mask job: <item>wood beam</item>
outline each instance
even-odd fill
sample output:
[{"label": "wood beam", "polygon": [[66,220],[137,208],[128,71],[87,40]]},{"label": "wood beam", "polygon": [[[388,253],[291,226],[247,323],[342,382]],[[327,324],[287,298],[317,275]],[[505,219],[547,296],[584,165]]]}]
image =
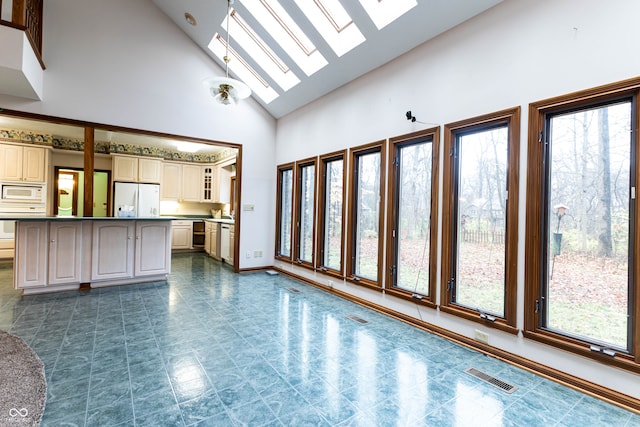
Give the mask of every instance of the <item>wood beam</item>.
[{"label": "wood beam", "polygon": [[93,217],[93,190],[94,162],[94,143],[95,129],[92,127],[85,127],[84,146],[84,193],[83,216],[89,217]]}]

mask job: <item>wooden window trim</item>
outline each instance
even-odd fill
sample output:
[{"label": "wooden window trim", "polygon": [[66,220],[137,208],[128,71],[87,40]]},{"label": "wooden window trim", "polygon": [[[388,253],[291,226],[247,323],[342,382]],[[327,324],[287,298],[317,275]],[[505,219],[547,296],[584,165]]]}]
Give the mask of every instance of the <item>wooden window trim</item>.
[{"label": "wooden window trim", "polygon": [[[292,222],[295,233],[293,237],[294,243],[292,247],[292,259],[297,265],[311,269],[315,269],[316,261],[316,255],[317,221],[317,213],[318,173],[318,164],[317,157],[313,157],[295,162],[294,185],[294,220]],[[312,258],[311,262],[300,259],[301,243],[300,231],[301,231],[300,225],[301,211],[302,205],[301,201],[302,183],[302,169],[310,166],[314,166],[313,189],[314,193],[313,208],[312,243]]]},{"label": "wooden window trim", "polygon": [[[535,102],[529,104],[528,154],[526,213],[525,260],[524,330],[523,335],[528,338],[599,361],[604,364],[640,373],[640,266],[636,262],[631,279],[634,287],[630,296],[632,304],[633,328],[631,354],[618,353],[613,357],[605,356],[589,350],[591,344],[543,329],[539,326],[540,322],[539,313],[535,313],[535,303],[539,294],[541,283],[541,246],[543,242],[541,229],[543,160],[543,153],[540,142],[547,115],[561,111],[576,109],[594,104],[611,102],[624,97],[634,96],[640,101],[640,78],[634,78]],[[640,138],[638,134],[640,127],[640,108],[635,108],[632,118],[634,129],[632,144],[636,146],[636,152],[640,154]],[[640,230],[636,229],[633,237],[633,247],[636,255],[640,253]],[[640,209],[635,208],[635,225],[640,225]],[[640,156],[636,155],[635,166],[636,170],[640,170]],[[634,186],[640,189],[640,177],[636,174]]]},{"label": "wooden window trim", "polygon": [[[276,221],[275,258],[284,261],[292,262],[294,251],[294,234],[293,225],[295,222],[295,172],[295,162],[283,164],[277,166],[277,174],[276,181],[277,185],[276,200]],[[291,169],[292,173],[292,209],[291,228],[290,232],[291,238],[290,246],[291,250],[291,256],[286,256],[280,255],[281,220],[282,182],[282,172],[286,171]]]},{"label": "wooden window trim", "polygon": [[[511,333],[517,334],[518,330],[516,326],[517,316],[517,258],[518,236],[518,204],[520,141],[520,106],[448,124],[444,128],[443,195],[441,281],[441,311],[451,314]],[[451,294],[447,285],[449,278],[453,275],[451,263],[455,244],[451,237],[455,221],[451,214],[454,210],[454,199],[452,190],[454,181],[454,159],[448,155],[454,147],[456,135],[464,130],[465,132],[501,124],[507,124],[509,128],[508,132],[509,148],[507,186],[508,191],[507,212],[505,266],[505,297],[504,318],[498,318],[493,321],[481,318],[479,311],[457,305],[451,303]]]},{"label": "wooden window trim", "polygon": [[436,298],[437,281],[436,274],[437,270],[438,224],[438,194],[439,172],[440,127],[432,128],[390,138],[389,143],[389,154],[391,159],[396,158],[399,147],[403,145],[408,145],[419,140],[431,139],[432,152],[431,177],[431,208],[429,258],[429,296],[425,296],[421,299],[413,298],[414,292],[394,287],[392,281],[392,274],[391,267],[394,263],[394,227],[397,213],[394,208],[397,191],[397,187],[395,168],[393,160],[388,162],[388,195],[387,204],[389,208],[387,234],[387,255],[385,285],[387,293],[396,297],[413,301],[433,308],[437,307]]},{"label": "wooden window trim", "polygon": [[[348,204],[347,239],[346,264],[345,279],[350,282],[366,287],[378,290],[382,290],[384,256],[383,258],[384,240],[384,223],[385,213],[384,208],[385,202],[384,197],[386,161],[386,147],[385,140],[382,140],[351,148],[349,152]],[[354,178],[355,167],[359,156],[372,153],[373,152],[380,152],[379,212],[378,237],[378,256],[377,281],[353,275],[354,268],[355,236],[356,227],[353,220],[355,215],[355,200],[356,184]]]},{"label": "wooden window trim", "polygon": [[[323,273],[340,279],[344,279],[344,263],[345,253],[344,249],[345,235],[345,212],[347,185],[347,150],[343,150],[322,155],[319,158],[318,167],[321,169],[318,171],[319,181],[317,217],[318,230],[317,231],[317,245],[316,249],[317,261],[317,268]],[[341,231],[341,240],[340,245],[341,249],[340,266],[339,270],[332,269],[324,265],[324,243],[325,221],[326,190],[327,192],[325,176],[327,163],[338,160],[342,160],[343,164],[342,196]]]}]

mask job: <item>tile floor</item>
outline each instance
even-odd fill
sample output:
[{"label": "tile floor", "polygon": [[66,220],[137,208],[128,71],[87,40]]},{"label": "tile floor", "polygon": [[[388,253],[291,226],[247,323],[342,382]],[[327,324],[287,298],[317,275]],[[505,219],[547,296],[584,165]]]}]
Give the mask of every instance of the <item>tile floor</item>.
[{"label": "tile floor", "polygon": [[[288,278],[260,273],[238,275],[201,254],[174,255],[173,271],[167,283],[163,282],[25,297],[11,289],[11,268],[0,267],[0,327],[24,338],[44,361],[48,385],[48,396],[42,426],[246,426],[529,426],[640,426],[640,416],[623,410],[346,301]],[[510,395],[463,372],[472,366],[517,385],[518,389]],[[363,326],[345,317],[351,313],[371,322]],[[290,286],[302,291],[292,294]]]}]

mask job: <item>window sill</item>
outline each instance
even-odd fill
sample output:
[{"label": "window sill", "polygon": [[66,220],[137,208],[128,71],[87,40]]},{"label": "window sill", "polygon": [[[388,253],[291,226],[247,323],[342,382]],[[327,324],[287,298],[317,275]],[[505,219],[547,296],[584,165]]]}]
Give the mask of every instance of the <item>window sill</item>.
[{"label": "window sill", "polygon": [[449,306],[442,306],[441,304],[440,309],[442,312],[458,316],[484,325],[493,328],[516,335],[519,333],[519,329],[507,323],[506,319],[498,318],[492,321],[481,317],[478,311]]}]

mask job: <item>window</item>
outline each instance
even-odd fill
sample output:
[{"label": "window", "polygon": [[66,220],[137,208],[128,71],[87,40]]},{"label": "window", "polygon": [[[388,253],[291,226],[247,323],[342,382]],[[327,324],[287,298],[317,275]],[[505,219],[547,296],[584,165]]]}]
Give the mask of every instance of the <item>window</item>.
[{"label": "window", "polygon": [[382,241],[380,232],[383,228],[383,221],[384,203],[382,195],[384,187],[384,177],[382,170],[385,161],[383,148],[383,141],[351,149],[350,166],[350,197],[349,234],[348,243],[347,278],[363,285],[381,287],[382,255]]},{"label": "window", "polygon": [[320,157],[320,188],[318,196],[318,217],[319,231],[317,252],[319,257],[318,266],[322,272],[339,276],[343,276],[344,218],[344,200],[346,175],[344,166],[345,160],[345,151],[329,154]]},{"label": "window", "polygon": [[389,165],[389,177],[390,199],[388,247],[388,264],[389,292],[402,297],[416,298],[434,305],[436,261],[436,244],[437,226],[437,172],[439,129],[437,128],[390,139],[392,160]]},{"label": "window", "polygon": [[316,172],[316,158],[305,160],[296,163],[296,174],[297,178],[296,187],[296,220],[295,259],[297,263],[309,267],[314,268],[315,264],[314,253],[315,229],[315,206]]},{"label": "window", "polygon": [[519,108],[500,112],[451,124],[445,126],[443,199],[442,310],[475,320],[515,333],[516,309],[518,175],[519,163]]},{"label": "window", "polygon": [[527,229],[536,231],[527,234],[525,248],[525,336],[627,367],[635,354],[636,371],[640,344],[637,307],[638,275],[635,262],[638,243],[636,197],[638,167],[637,160],[637,99],[640,89],[640,80],[637,79],[535,103],[530,105],[529,162],[527,196]]},{"label": "window", "polygon": [[278,166],[277,171],[277,208],[276,241],[276,257],[281,259],[292,260],[292,234],[293,212],[293,163]]}]

